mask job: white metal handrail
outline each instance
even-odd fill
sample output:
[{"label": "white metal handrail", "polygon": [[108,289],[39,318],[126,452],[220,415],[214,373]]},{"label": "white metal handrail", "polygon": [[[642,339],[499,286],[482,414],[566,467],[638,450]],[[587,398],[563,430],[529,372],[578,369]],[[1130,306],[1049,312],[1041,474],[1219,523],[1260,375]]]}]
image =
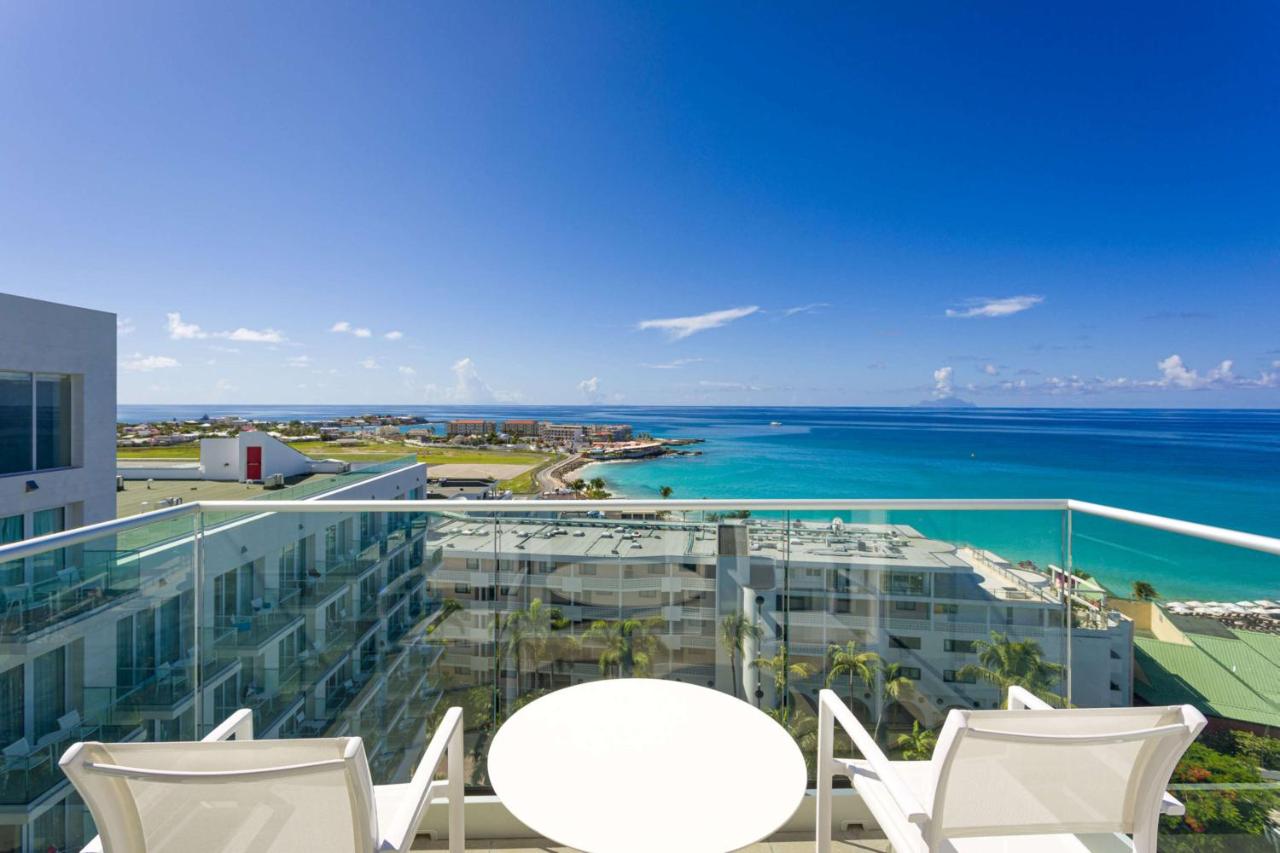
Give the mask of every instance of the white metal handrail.
[{"label": "white metal handrail", "polygon": [[1280,556],[1280,538],[1272,537],[1071,499],[845,499],[641,500],[625,499],[561,501],[545,500],[478,500],[461,503],[453,500],[311,500],[291,501],[197,501],[0,546],[0,562],[21,559],[139,528],[161,521],[206,512],[298,513],[381,512],[428,512],[471,515],[527,513],[674,511],[830,512],[851,511],[1057,511],[1079,513]]}]

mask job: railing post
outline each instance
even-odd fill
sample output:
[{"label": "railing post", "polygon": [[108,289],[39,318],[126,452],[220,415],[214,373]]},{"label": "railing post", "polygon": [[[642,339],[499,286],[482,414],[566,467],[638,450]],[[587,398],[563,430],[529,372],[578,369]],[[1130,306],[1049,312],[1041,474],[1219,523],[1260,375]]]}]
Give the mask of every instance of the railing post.
[{"label": "railing post", "polygon": [[815,801],[815,816],[816,836],[815,853],[829,853],[832,839],[832,806],[834,719],[825,690],[819,693],[819,716],[817,750],[815,765],[817,780],[817,793]]},{"label": "railing post", "polygon": [[447,749],[448,799],[448,827],[449,853],[464,853],[465,841],[465,795],[464,772],[464,736],[462,719],[460,715],[450,736]]},{"label": "railing post", "polygon": [[1069,706],[1073,705],[1073,674],[1072,670],[1073,652],[1073,623],[1074,619],[1073,602],[1073,593],[1075,581],[1072,552],[1072,511],[1069,505],[1064,512],[1064,555],[1065,569],[1067,574],[1065,595],[1066,603],[1066,691],[1065,704]]}]

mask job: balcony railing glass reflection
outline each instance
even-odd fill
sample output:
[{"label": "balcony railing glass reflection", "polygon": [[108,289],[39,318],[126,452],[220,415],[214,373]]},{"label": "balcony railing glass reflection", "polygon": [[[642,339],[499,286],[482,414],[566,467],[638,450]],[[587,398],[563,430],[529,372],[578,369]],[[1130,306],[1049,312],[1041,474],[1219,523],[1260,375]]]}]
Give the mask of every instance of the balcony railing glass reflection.
[{"label": "balcony railing glass reflection", "polygon": [[[452,704],[466,708],[469,784],[484,790],[486,745],[511,712],[552,689],[599,678],[642,676],[681,680],[729,692],[773,715],[813,755],[817,691],[830,685],[887,748],[902,750],[898,739],[927,739],[951,707],[995,707],[1008,683],[1020,683],[1055,701],[1095,706],[1132,704],[1134,641],[1145,632],[1117,601],[1073,572],[1085,552],[1113,571],[1135,540],[1169,561],[1184,535],[1090,515],[1090,522],[1123,531],[1091,529],[1087,544],[1071,531],[1084,523],[1067,502],[871,502],[603,503],[271,502],[186,506],[0,551],[0,564],[28,567],[53,554],[80,576],[53,579],[60,592],[8,596],[2,649],[5,803],[48,814],[50,802],[65,802],[63,828],[83,819],[54,768],[58,752],[77,738],[167,740],[196,737],[239,707],[251,708],[261,738],[356,734],[364,736],[377,783],[401,781],[415,764],[440,712]],[[1220,542],[1208,544],[1271,571],[1277,557]]]}]

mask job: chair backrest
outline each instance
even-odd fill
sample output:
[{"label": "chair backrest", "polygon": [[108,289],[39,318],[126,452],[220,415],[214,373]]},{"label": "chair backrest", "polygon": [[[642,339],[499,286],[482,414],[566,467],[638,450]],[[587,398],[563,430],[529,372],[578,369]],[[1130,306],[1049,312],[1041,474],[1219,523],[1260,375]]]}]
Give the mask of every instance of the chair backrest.
[{"label": "chair backrest", "polygon": [[24,736],[3,749],[3,756],[11,758],[19,758],[27,756],[32,752],[32,747],[30,741]]},{"label": "chair backrest", "polygon": [[149,851],[227,851],[297,850],[371,853],[377,844],[377,821],[369,769],[360,737],[348,738],[246,741],[107,744],[81,741],[68,749],[59,763],[89,808],[99,830],[105,853],[145,853]]},{"label": "chair backrest", "polygon": [[1205,718],[1191,706],[985,711],[950,711],[932,758],[933,793],[928,838],[932,844],[941,838],[1062,832],[1135,832],[1153,827],[1166,786],[1178,759],[1205,725]]},{"label": "chair backrest", "polygon": [[57,719],[58,724],[60,729],[65,731],[73,729],[79,726],[82,721],[79,711],[76,709],[75,709],[62,716]]}]

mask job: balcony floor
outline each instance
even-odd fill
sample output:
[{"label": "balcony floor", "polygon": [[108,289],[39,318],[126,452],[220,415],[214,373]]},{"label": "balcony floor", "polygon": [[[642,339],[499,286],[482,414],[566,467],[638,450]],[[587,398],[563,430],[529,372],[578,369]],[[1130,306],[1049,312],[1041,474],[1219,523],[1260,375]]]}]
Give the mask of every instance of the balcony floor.
[{"label": "balcony floor", "polygon": [[[486,840],[478,839],[467,843],[466,851],[484,851],[488,853],[578,853],[575,849],[556,845],[540,839],[506,839]],[[814,846],[814,837],[808,833],[781,833],[767,840],[742,849],[741,853],[812,853]],[[865,834],[837,834],[833,836],[832,853],[881,853],[890,849],[886,839]],[[449,849],[446,841],[423,841],[416,842],[412,849],[416,851],[436,851]]]}]

